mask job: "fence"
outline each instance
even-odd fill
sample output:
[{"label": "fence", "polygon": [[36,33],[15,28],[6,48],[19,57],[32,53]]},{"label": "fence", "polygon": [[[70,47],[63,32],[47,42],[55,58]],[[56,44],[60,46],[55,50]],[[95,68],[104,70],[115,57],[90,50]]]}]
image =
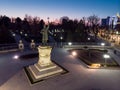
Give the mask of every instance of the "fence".
[{"label": "fence", "polygon": [[18,47],[19,46],[15,43],[11,43],[13,44],[0,44],[0,51],[9,50],[13,49],[17,49]]}]

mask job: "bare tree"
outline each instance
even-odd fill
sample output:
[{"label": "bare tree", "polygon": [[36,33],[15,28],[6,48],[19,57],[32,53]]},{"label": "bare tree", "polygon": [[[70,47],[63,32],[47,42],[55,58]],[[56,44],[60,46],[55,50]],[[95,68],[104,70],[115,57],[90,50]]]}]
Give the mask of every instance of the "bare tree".
[{"label": "bare tree", "polygon": [[96,39],[99,29],[99,23],[100,19],[97,15],[93,15],[91,16],[90,16],[87,18],[89,23],[92,25],[92,29]]},{"label": "bare tree", "polygon": [[93,14],[95,15],[90,16],[87,18],[88,22],[90,22],[91,25],[95,25],[99,24],[100,19],[97,15]]}]

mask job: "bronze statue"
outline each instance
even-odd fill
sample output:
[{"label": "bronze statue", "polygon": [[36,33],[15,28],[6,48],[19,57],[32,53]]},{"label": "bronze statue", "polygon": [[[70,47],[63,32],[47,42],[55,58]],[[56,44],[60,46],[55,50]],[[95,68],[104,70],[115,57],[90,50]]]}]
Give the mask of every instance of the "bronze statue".
[{"label": "bronze statue", "polygon": [[41,31],[42,35],[42,44],[45,45],[47,44],[48,38],[48,33],[49,25],[46,26],[45,24],[44,27]]}]

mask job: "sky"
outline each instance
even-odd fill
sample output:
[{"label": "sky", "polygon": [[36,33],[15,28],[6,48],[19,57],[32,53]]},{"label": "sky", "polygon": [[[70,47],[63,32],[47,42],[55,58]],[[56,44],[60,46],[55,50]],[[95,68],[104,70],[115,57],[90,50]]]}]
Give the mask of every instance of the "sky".
[{"label": "sky", "polygon": [[120,12],[120,4],[119,6],[120,0],[0,0],[0,15],[5,15],[11,17],[19,17],[24,18],[25,14],[27,14],[33,16],[33,17],[36,16],[40,17],[42,19],[47,20],[47,17],[49,17],[51,21],[57,19],[58,19],[63,16],[67,16],[71,19],[79,19],[83,17],[87,17],[92,15],[94,14],[101,18],[106,18],[108,16],[112,16],[116,15],[117,12]]}]

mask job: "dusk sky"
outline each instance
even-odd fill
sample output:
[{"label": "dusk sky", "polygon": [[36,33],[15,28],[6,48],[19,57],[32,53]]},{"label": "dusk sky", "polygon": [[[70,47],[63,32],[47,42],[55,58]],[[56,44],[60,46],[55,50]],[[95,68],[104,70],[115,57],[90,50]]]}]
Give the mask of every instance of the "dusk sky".
[{"label": "dusk sky", "polygon": [[87,17],[94,14],[102,18],[106,18],[108,16],[112,16],[116,14],[118,12],[120,12],[120,0],[0,0],[0,15],[5,15],[11,17],[19,17],[23,18],[25,15],[26,14],[33,16],[37,16],[45,20],[48,17],[50,17],[50,20],[53,20],[58,19],[63,16],[67,16],[71,19],[79,19],[85,16],[86,17]]}]

